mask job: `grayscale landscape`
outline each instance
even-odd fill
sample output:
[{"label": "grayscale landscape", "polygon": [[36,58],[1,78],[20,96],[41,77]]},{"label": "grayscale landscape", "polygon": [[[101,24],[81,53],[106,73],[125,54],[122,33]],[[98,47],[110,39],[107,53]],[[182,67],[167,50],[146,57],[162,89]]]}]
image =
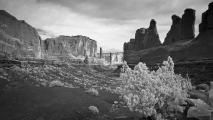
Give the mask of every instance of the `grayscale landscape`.
[{"label": "grayscale landscape", "polygon": [[209,0],[95,0],[0,0],[0,120],[213,120],[213,2]]}]

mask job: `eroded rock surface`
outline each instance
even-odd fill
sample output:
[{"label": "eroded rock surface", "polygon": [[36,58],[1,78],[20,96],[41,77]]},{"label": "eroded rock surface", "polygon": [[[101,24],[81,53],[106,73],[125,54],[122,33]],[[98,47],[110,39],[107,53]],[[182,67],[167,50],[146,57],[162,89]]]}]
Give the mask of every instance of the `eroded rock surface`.
[{"label": "eroded rock surface", "polygon": [[[32,57],[39,58],[41,57],[41,46],[40,48],[41,41],[40,37],[37,32],[35,28],[32,27],[32,26],[25,22],[26,21],[16,19],[15,17],[11,15],[7,12],[3,10],[0,10],[0,30],[4,32],[6,34],[12,37],[20,40],[20,42],[22,42],[26,53],[24,56],[28,57]],[[4,42],[3,38],[1,38],[1,42]],[[5,51],[7,51],[6,49]]]},{"label": "eroded rock surface", "polygon": [[175,15],[173,15],[172,18],[172,25],[169,31],[170,32],[168,32],[163,44],[166,45],[174,43],[180,40],[181,38],[181,18],[179,16]]},{"label": "eroded rock surface", "polygon": [[143,46],[144,44],[144,49],[155,47],[162,45],[161,44],[157,30],[156,23],[156,22],[153,18],[150,22],[150,24],[149,28],[148,28],[146,33],[144,37]]},{"label": "eroded rock surface", "polygon": [[208,9],[208,10],[203,13],[202,16],[202,20],[199,26],[199,31],[200,33],[204,32],[208,30],[212,30],[213,28],[213,2],[209,4]]},{"label": "eroded rock surface", "polygon": [[42,50],[43,50],[46,57],[53,57],[53,58],[58,56],[63,57],[72,57],[70,58],[76,57],[89,55],[87,56],[92,57],[96,56],[97,49],[97,45],[96,41],[84,36],[80,36],[80,35],[78,36],[61,36],[54,38],[49,38],[45,40],[44,39]]},{"label": "eroded rock surface", "polygon": [[186,9],[184,12],[183,16],[182,14],[181,29],[181,38],[182,40],[193,39],[195,36],[194,32],[195,30],[194,26],[195,24],[195,10],[193,9]]}]

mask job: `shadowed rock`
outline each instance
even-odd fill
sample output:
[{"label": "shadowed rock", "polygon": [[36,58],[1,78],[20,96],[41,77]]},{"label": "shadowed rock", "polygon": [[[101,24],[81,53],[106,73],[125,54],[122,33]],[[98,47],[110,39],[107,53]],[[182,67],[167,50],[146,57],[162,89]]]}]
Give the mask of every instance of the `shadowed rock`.
[{"label": "shadowed rock", "polygon": [[170,18],[172,18],[172,25],[169,31],[170,32],[168,32],[163,44],[166,45],[171,44],[180,40],[181,40],[181,18],[179,16],[175,15],[174,15]]},{"label": "shadowed rock", "polygon": [[213,2],[211,3],[210,3],[207,11],[206,11],[202,14],[202,18],[201,22],[199,26],[199,32],[201,33],[206,31],[209,30],[213,29]]},{"label": "shadowed rock", "polygon": [[146,29],[144,28],[139,28],[141,29],[137,29],[135,35],[135,50],[140,50],[144,49],[144,47],[143,43],[146,32]]},{"label": "shadowed rock", "polygon": [[156,23],[156,22],[153,18],[150,22],[150,25],[148,29],[147,30],[146,35],[145,33],[143,44],[145,49],[148,48],[159,46],[161,45],[161,44],[157,30]]},{"label": "shadowed rock", "polygon": [[182,15],[181,28],[181,38],[182,40],[193,39],[195,36],[194,32],[195,30],[194,26],[195,24],[195,10],[193,9],[186,9],[184,12],[183,17]]}]

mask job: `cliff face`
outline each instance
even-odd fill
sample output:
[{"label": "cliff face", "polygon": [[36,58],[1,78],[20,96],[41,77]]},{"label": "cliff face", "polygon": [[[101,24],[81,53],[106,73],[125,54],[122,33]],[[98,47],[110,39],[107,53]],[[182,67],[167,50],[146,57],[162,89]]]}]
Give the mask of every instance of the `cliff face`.
[{"label": "cliff face", "polygon": [[183,17],[182,15],[181,28],[181,38],[182,40],[193,39],[195,36],[194,32],[195,30],[194,31],[195,27],[194,29],[195,21],[195,10],[191,9],[186,9],[184,12]]},{"label": "cliff face", "polygon": [[41,40],[41,39],[36,29],[31,26],[24,21],[18,20],[16,18],[5,11],[4,10],[0,10],[0,55],[3,56],[7,56],[15,58],[24,58],[22,57],[30,58],[28,57],[37,58],[49,58],[68,57],[72,57],[70,58],[81,56],[85,56],[87,55],[91,57],[95,57],[97,49],[97,45],[96,41],[84,36],[72,36],[74,37],[66,36],[61,36],[54,38],[49,38],[45,40]]},{"label": "cliff face", "polygon": [[144,37],[143,46],[144,44],[144,49],[155,47],[162,45],[161,44],[157,30],[156,23],[156,22],[153,18],[150,22],[150,24],[149,28],[148,28],[146,33]]},{"label": "cliff face", "polygon": [[[14,38],[15,38],[19,39],[22,44],[23,44],[23,48],[26,53],[26,57],[31,57],[40,58],[41,56],[41,47],[40,49],[41,40],[36,30],[31,26],[24,21],[22,20],[18,20],[14,17],[5,11],[4,10],[0,10],[0,27],[1,31],[2,31],[6,34]],[[2,37],[1,41],[4,42],[3,38]]]},{"label": "cliff face", "polygon": [[150,24],[149,28],[145,29],[147,28],[141,28],[137,30],[136,29],[135,37],[134,39],[130,39],[130,41],[125,43],[124,44],[123,46],[124,52],[123,58],[126,62],[128,58],[129,60],[128,53],[129,55],[129,51],[136,51],[134,52],[138,51],[154,47],[160,46],[161,44],[157,30],[156,23],[156,22],[153,18],[150,22]]},{"label": "cliff face", "polygon": [[97,49],[97,45],[96,41],[84,36],[71,36],[73,37],[67,36],[58,36],[60,37],[53,38],[49,38],[43,41],[42,46],[42,50],[44,53],[46,57],[52,57],[54,58],[58,56],[63,57],[68,57],[68,56],[72,58],[75,57],[85,56],[87,55],[91,57],[95,57],[96,55]]},{"label": "cliff face", "polygon": [[202,20],[199,26],[199,32],[202,33],[207,32],[205,31],[212,30],[213,28],[213,2],[209,4],[208,9],[208,10],[203,13],[202,16]]},{"label": "cliff face", "polygon": [[123,48],[124,46],[124,51],[127,50],[133,50],[138,51],[140,50],[149,48],[154,47],[161,45],[161,44],[157,30],[156,23],[156,22],[153,18],[150,22],[150,24],[149,28],[143,28],[137,29],[135,34],[135,38],[130,39],[130,41],[126,43],[124,43]]},{"label": "cliff face", "polygon": [[[209,4],[209,6],[208,10],[202,14],[202,21],[199,27],[199,32],[198,36],[194,38],[194,28],[195,14],[195,10],[190,9],[186,9],[182,19],[181,19],[177,16],[173,16],[172,19],[173,19],[173,23],[171,28],[167,35],[165,42],[164,41],[165,46],[159,46],[146,49],[138,51],[130,50],[124,50],[124,56],[125,62],[126,60],[128,64],[136,64],[141,61],[146,63],[147,64],[151,64],[162,63],[162,61],[166,60],[168,56],[171,56],[175,62],[181,61],[194,60],[201,60],[207,58],[213,58],[213,54],[209,51],[213,51],[213,2]],[[177,42],[177,41],[181,41],[182,42]],[[182,32],[185,31],[184,33]]]},{"label": "cliff face", "polygon": [[170,32],[168,32],[163,44],[166,45],[172,44],[178,41],[185,41],[193,39],[195,36],[194,32],[195,16],[195,10],[191,9],[186,9],[184,12],[181,19],[179,16],[175,15],[172,16],[172,25],[169,31]]},{"label": "cliff face", "polygon": [[175,15],[173,15],[172,18],[172,25],[169,31],[170,32],[168,32],[163,44],[166,45],[174,43],[180,40],[181,40],[181,18],[179,16]]}]

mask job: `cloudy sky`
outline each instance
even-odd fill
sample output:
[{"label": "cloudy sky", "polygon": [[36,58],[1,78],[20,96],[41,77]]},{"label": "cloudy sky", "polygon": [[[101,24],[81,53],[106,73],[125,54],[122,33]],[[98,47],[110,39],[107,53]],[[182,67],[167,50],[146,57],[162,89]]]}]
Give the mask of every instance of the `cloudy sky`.
[{"label": "cloudy sky", "polygon": [[134,37],[136,29],[143,27],[147,28],[151,19],[155,19],[157,22],[157,27],[162,43],[171,25],[171,15],[175,14],[179,16],[183,14],[185,8],[191,8],[196,9],[196,34],[198,30],[197,25],[200,23],[201,15],[208,7],[208,4],[213,0],[0,0],[0,9],[6,10],[10,13],[15,16],[19,19],[23,19],[33,26],[44,30],[57,35],[82,35],[87,36],[97,41],[99,46],[101,46],[105,49],[115,49],[122,50],[123,43]]}]

